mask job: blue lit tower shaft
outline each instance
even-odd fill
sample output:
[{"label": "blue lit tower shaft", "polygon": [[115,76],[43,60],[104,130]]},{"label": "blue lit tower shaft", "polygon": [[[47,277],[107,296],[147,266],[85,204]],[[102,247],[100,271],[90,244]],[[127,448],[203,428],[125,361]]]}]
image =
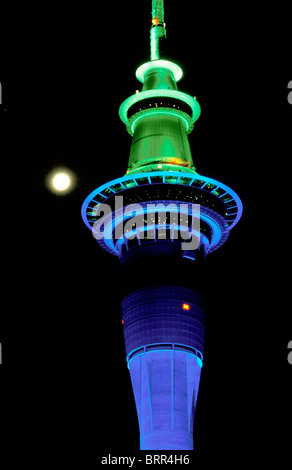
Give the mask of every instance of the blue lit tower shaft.
[{"label": "blue lit tower shaft", "polygon": [[[130,371],[140,428],[140,449],[193,449],[193,423],[200,378],[204,337],[204,311],[201,297],[192,290],[180,287],[157,287],[138,290],[126,296],[122,303],[125,342],[128,366]],[[189,310],[183,310],[182,305],[188,306]]]},{"label": "blue lit tower shaft", "polygon": [[[122,103],[119,114],[132,138],[130,156],[126,175],[100,186],[87,197],[82,206],[82,218],[102,247],[119,258],[121,265],[121,278],[124,282],[122,314],[127,363],[130,372],[139,422],[140,434],[140,448],[154,450],[193,450],[193,425],[203,359],[205,324],[205,309],[200,285],[204,285],[203,270],[205,256],[217,249],[227,240],[230,230],[238,221],[242,212],[242,204],[235,192],[222,183],[197,173],[193,162],[188,136],[200,114],[200,106],[195,98],[178,90],[177,83],[183,74],[181,68],[172,62],[160,58],[159,42],[165,35],[163,0],[152,1],[151,55],[151,61],[140,66],[135,74],[143,86],[141,91],[131,96]],[[195,247],[185,246],[185,233],[196,240]],[[194,205],[199,205],[199,227],[195,224]]]}]

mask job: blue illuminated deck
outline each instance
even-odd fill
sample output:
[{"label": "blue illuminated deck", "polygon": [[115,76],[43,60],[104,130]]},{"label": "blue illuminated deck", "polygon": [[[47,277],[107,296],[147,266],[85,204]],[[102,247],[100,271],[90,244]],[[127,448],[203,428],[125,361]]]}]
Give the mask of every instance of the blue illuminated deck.
[{"label": "blue illuminated deck", "polygon": [[187,172],[183,172],[179,171],[175,172],[153,171],[154,172],[142,173],[120,177],[102,185],[89,194],[82,206],[81,213],[84,222],[90,230],[98,218],[94,215],[96,204],[105,203],[109,197],[136,186],[158,184],[157,177],[160,177],[159,184],[174,184],[188,186],[201,189],[214,195],[224,203],[226,210],[225,218],[230,230],[236,225],[242,214],[242,203],[238,195],[230,188],[226,185],[211,178],[196,174],[193,175]]}]

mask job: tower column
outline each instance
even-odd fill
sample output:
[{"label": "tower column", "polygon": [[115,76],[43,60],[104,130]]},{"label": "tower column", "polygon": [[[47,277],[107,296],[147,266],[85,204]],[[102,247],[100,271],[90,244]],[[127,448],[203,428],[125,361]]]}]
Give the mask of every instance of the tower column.
[{"label": "tower column", "polygon": [[178,165],[190,168],[194,167],[191,151],[184,124],[179,118],[171,115],[157,113],[143,118],[137,123],[132,142],[128,168],[129,171],[133,169],[142,168],[144,169],[145,165],[157,164],[157,168],[163,168],[162,165]]},{"label": "tower column", "polygon": [[140,448],[149,450],[162,449],[172,449],[193,450],[193,425],[203,357],[204,329],[205,315],[201,296],[196,292],[188,288],[163,286],[143,289],[134,292],[127,296],[122,303],[124,334],[128,366],[130,373],[135,398],[140,430]]}]

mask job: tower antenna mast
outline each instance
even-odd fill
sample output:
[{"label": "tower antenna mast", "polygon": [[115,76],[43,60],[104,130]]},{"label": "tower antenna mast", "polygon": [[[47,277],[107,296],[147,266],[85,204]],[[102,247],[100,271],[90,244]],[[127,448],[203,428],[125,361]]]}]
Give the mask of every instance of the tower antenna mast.
[{"label": "tower antenna mast", "polygon": [[150,32],[150,42],[151,60],[156,60],[160,59],[160,54],[159,41],[166,37],[166,32],[164,20],[164,0],[152,0],[152,24]]}]

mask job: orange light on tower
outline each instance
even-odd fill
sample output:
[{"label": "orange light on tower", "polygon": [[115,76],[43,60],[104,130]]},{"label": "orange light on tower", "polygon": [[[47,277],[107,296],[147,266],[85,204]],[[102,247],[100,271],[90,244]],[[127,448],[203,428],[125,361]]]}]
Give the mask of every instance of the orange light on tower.
[{"label": "orange light on tower", "polygon": [[157,18],[152,18],[152,24],[156,26],[159,24],[159,19]]},{"label": "orange light on tower", "polygon": [[183,303],[182,306],[183,309],[186,310],[190,310],[190,305],[186,303]]}]

